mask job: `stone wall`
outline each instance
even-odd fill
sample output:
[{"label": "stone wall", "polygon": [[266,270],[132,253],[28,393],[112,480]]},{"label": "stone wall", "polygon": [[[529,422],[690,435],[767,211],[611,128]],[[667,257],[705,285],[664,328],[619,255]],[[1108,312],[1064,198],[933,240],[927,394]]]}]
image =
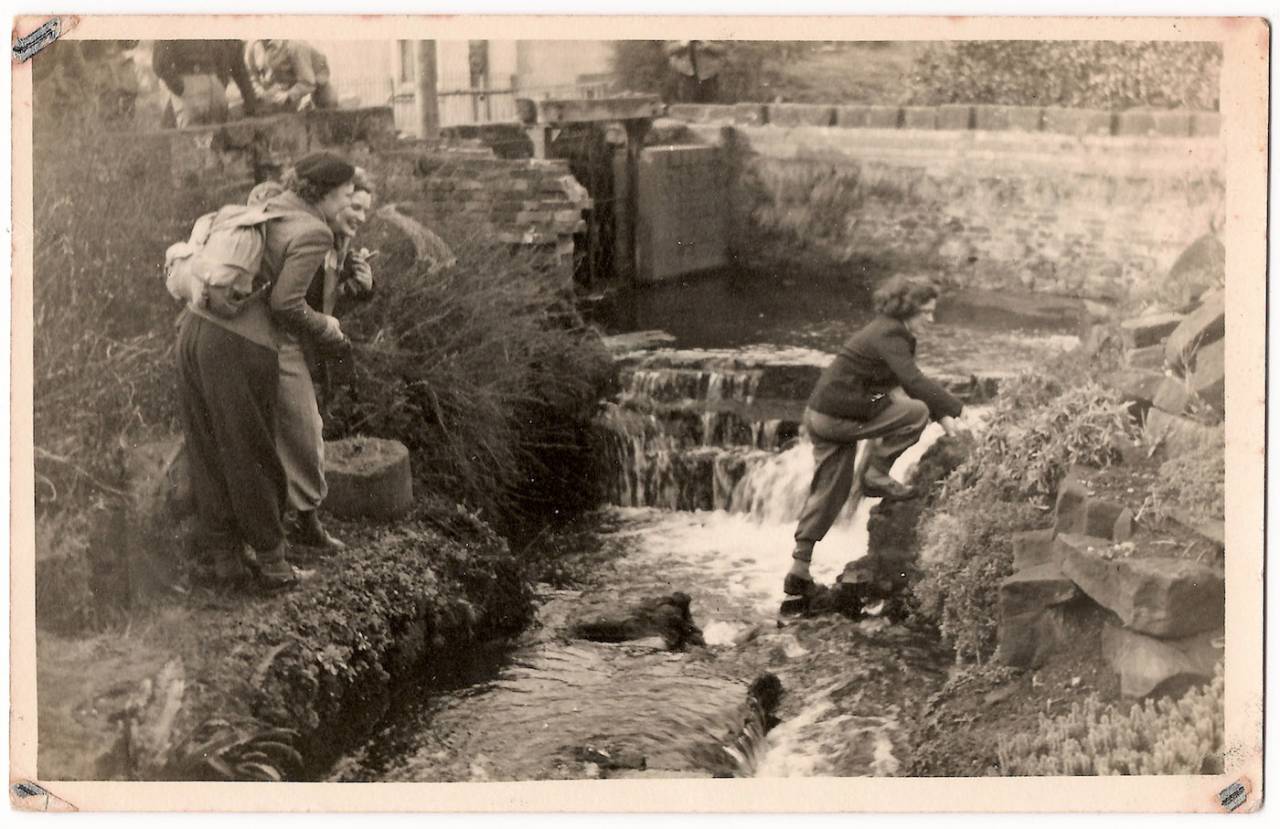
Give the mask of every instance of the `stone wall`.
[{"label": "stone wall", "polygon": [[330,147],[371,170],[380,182],[392,177],[419,181],[418,194],[401,208],[428,227],[457,222],[488,232],[496,241],[537,247],[554,253],[555,260],[571,274],[574,234],[584,231],[582,213],[592,202],[570,172],[565,161],[499,157],[493,150],[459,137],[439,145],[398,139],[389,107],[351,110],[333,110],[250,119],[219,125],[124,135],[123,139],[144,149],[159,170],[167,171],[175,186],[239,193],[252,183],[276,175],[306,153]]},{"label": "stone wall", "polygon": [[1208,231],[1224,197],[1223,150],[1216,136],[1216,115],[1123,114],[980,107],[901,108],[737,105],[672,106],[670,115],[686,117],[696,139],[725,148],[733,187],[731,244],[738,255],[792,258],[798,254],[836,263],[872,257],[893,267],[936,272],[965,287],[1025,290],[1114,301],[1164,274],[1187,243]]}]

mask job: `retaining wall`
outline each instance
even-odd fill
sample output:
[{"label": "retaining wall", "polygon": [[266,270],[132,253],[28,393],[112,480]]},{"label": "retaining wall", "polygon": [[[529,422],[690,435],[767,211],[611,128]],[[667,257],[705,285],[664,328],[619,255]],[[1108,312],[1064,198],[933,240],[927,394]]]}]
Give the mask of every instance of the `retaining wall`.
[{"label": "retaining wall", "polygon": [[672,106],[671,115],[690,117],[689,128],[698,140],[725,148],[731,187],[731,246],[739,256],[786,258],[805,253],[835,263],[867,258],[883,260],[892,267],[934,271],[968,288],[1016,289],[1108,300],[1124,298],[1135,286],[1163,276],[1186,245],[1209,230],[1224,198],[1223,149],[1214,135],[1216,115],[1107,113],[982,107],[829,107],[739,104],[730,106]]}]

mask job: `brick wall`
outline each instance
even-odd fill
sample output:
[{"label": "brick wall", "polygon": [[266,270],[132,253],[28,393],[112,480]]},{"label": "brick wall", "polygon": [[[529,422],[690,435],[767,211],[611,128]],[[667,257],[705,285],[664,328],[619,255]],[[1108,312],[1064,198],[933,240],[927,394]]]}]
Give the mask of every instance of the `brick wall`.
[{"label": "brick wall", "polygon": [[[1147,280],[1161,278],[1186,245],[1207,231],[1224,198],[1223,149],[1215,137],[1085,133],[1091,123],[1116,127],[1117,116],[1065,111],[1055,123],[1076,123],[1081,133],[937,127],[942,120],[955,125],[980,123],[978,108],[936,108],[912,115],[913,124],[928,122],[931,128],[878,127],[895,108],[858,107],[861,127],[815,126],[814,122],[838,123],[842,108],[805,107],[787,110],[788,126],[692,122],[689,129],[699,140],[725,148],[733,187],[732,247],[738,254],[810,254],[835,263],[870,257],[896,267],[934,271],[968,288],[1019,289],[1097,299],[1119,299]],[[1005,113],[1004,124],[1016,124],[1026,112]],[[1152,130],[1168,122],[1152,119]]]}]

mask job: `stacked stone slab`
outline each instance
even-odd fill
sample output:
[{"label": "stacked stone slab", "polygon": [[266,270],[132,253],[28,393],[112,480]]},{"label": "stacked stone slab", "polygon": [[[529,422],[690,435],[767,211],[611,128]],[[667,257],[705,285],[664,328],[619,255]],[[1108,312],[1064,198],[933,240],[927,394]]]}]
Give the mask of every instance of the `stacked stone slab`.
[{"label": "stacked stone slab", "polygon": [[1094,496],[1083,482],[1082,470],[1075,469],[1060,483],[1053,528],[1013,534],[1014,572],[1000,586],[997,658],[1008,666],[1039,668],[1071,635],[1073,620],[1086,618],[1093,606],[1103,608],[1109,617],[1102,628],[1103,655],[1119,676],[1122,693],[1133,698],[1176,693],[1212,677],[1214,665],[1221,657],[1225,602],[1224,574],[1220,567],[1183,558],[1131,558],[1132,515],[1127,507]]}]

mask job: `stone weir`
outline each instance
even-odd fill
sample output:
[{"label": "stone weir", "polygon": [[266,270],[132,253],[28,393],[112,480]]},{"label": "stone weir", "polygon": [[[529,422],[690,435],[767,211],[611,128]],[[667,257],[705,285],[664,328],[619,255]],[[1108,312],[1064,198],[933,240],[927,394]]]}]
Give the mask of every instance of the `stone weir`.
[{"label": "stone weir", "polygon": [[[608,501],[620,506],[686,510],[717,510],[752,513],[760,517],[793,520],[804,490],[780,493],[779,483],[803,470],[803,462],[790,463],[787,451],[799,445],[805,401],[831,355],[803,348],[760,348],[731,351],[656,349],[618,353],[622,392],[607,405],[598,422],[606,447]],[[964,400],[982,400],[994,390],[994,380],[941,375],[941,382]]]}]

